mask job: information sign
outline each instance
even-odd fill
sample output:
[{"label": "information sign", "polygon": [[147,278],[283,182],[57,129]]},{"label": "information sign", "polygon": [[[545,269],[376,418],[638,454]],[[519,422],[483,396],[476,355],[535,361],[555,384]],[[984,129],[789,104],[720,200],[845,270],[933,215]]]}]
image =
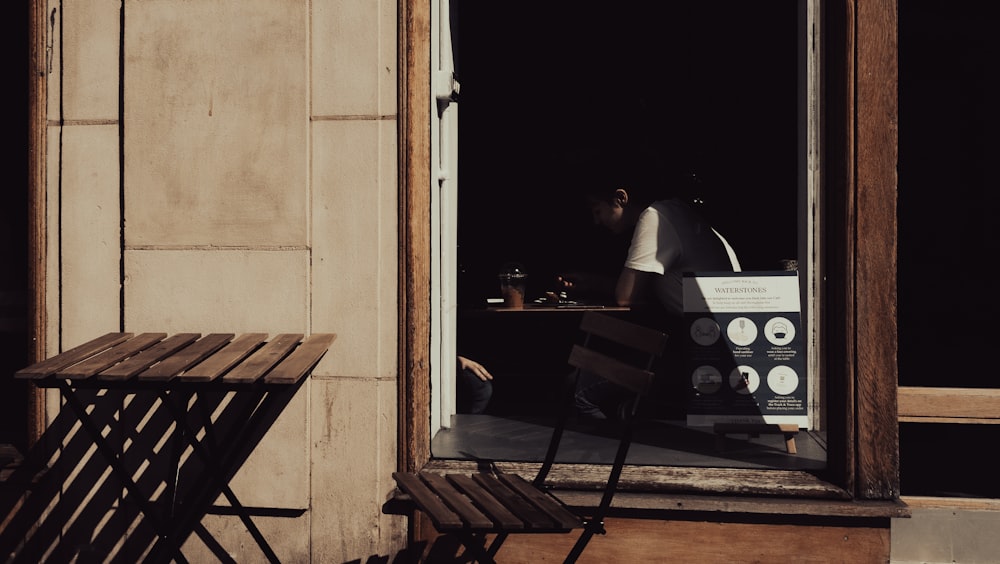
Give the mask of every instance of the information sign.
[{"label": "information sign", "polygon": [[688,406],[687,424],[691,426],[710,426],[715,423],[761,423],[774,424],[793,423],[808,429],[808,387],[800,319],[799,279],[795,271],[762,271],[735,273],[688,273],[684,279],[684,301],[686,336],[686,369],[691,382]]}]

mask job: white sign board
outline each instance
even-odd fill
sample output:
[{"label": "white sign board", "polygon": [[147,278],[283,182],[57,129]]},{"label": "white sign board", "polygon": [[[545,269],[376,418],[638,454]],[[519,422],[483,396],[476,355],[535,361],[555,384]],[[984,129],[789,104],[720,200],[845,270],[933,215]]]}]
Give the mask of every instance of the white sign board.
[{"label": "white sign board", "polygon": [[684,300],[686,335],[686,368],[691,382],[688,405],[687,423],[691,426],[710,426],[714,423],[764,423],[773,424],[794,423],[803,428],[808,428],[808,389],[801,326],[798,275],[793,271],[762,272],[690,273],[684,278]]}]

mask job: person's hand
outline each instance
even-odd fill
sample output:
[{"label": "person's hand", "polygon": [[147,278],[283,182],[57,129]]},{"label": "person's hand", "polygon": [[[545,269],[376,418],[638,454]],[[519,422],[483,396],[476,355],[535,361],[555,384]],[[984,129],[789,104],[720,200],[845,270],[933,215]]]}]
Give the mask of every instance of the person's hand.
[{"label": "person's hand", "polygon": [[559,291],[565,291],[570,297],[583,296],[592,296],[605,297],[611,295],[613,281],[608,277],[597,274],[584,272],[574,272],[561,274],[556,276],[556,283]]},{"label": "person's hand", "polygon": [[576,285],[575,277],[569,273],[564,275],[557,275],[556,279],[556,283],[559,290],[568,292],[574,289]]},{"label": "person's hand", "polygon": [[487,369],[481,364],[473,360],[461,356],[457,356],[459,370],[469,370],[478,377],[482,381],[492,380],[494,378]]}]

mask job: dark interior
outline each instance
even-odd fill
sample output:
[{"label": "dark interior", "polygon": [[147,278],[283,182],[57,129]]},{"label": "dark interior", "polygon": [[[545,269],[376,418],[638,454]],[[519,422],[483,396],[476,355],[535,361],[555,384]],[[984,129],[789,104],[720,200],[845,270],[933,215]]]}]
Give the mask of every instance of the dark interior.
[{"label": "dark interior", "polygon": [[[497,273],[506,262],[519,262],[528,273],[526,302],[555,290],[556,275],[579,270],[618,274],[629,241],[594,225],[579,186],[595,176],[654,189],[657,199],[673,197],[702,200],[701,209],[736,249],[744,270],[780,270],[782,259],[795,259],[798,246],[798,3],[733,1],[714,3],[629,2],[613,4],[538,3],[527,18],[521,8],[452,0],[456,70],[461,86],[459,102],[458,241],[458,352],[485,363],[496,377],[488,417],[475,426],[469,417],[457,422],[449,438],[440,433],[433,446],[438,457],[459,451],[515,455],[504,448],[503,425],[553,413],[581,316],[566,312],[507,316],[486,310],[486,299],[499,296]],[[702,462],[656,446],[646,456]],[[692,434],[687,438],[714,452],[714,437]],[[676,405],[664,405],[659,414],[684,420]],[[825,461],[825,449],[817,449],[820,467]],[[519,456],[531,458],[527,444]],[[482,442],[493,436],[499,443]]]},{"label": "dark interior", "polygon": [[644,182],[655,187],[660,195],[702,198],[714,223],[736,249],[746,270],[771,270],[797,253],[797,3],[727,1],[720,3],[628,2],[612,4],[545,2],[533,5],[528,18],[520,7],[474,2],[459,3],[455,35],[457,73],[461,84],[459,128],[459,253],[462,299],[467,306],[481,305],[484,295],[496,296],[496,273],[507,260],[521,262],[529,273],[528,298],[543,295],[557,273],[572,269],[619,268],[621,245],[593,226],[578,186],[590,176],[619,170],[623,182]]},{"label": "dark interior", "polygon": [[[1000,195],[995,167],[1000,148],[1000,109],[995,102],[998,82],[996,63],[1000,58],[1000,40],[995,33],[1000,17],[973,2],[899,2],[899,224],[898,291],[899,384],[905,386],[997,388],[1000,382],[992,368],[998,332],[993,328],[1000,306],[993,294],[997,286],[992,261],[1000,255]],[[901,486],[903,494],[1000,498],[995,468],[986,462],[986,453],[1000,441],[1000,425],[905,424],[900,425]]]}]

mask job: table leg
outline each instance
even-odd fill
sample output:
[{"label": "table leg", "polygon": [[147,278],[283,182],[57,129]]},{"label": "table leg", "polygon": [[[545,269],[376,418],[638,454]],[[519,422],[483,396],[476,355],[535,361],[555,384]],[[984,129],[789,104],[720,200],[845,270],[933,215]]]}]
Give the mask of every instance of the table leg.
[{"label": "table leg", "polygon": [[[73,390],[66,381],[60,381],[59,386],[60,391],[66,402],[74,412],[81,425],[94,441],[97,448],[117,476],[122,482],[129,494],[139,506],[143,514],[150,522],[160,539],[164,538],[166,527],[155,511],[150,501],[146,498],[128,472],[120,462],[121,453],[113,448],[105,439],[90,417],[83,405],[76,396]],[[175,547],[173,554],[178,563],[186,564],[186,560],[181,553],[179,547]]]},{"label": "table leg", "polygon": [[[215,434],[214,426],[207,412],[202,419],[206,438],[198,441],[196,429],[192,427],[186,405],[178,405],[175,399],[164,396],[163,400],[186,436],[195,453],[205,465],[209,479],[202,482],[200,487],[189,493],[189,501],[183,504],[183,509],[168,537],[175,543],[180,543],[191,533],[216,497],[221,493],[233,507],[251,535],[270,562],[279,562],[278,558],[247,512],[227,483],[249,455],[246,447],[260,440],[263,435],[259,430],[266,430],[296,392],[299,385],[274,391],[260,391],[248,401],[243,411],[237,416],[236,421],[246,421],[239,425],[220,442]],[[226,445],[219,454],[212,454],[219,451],[218,444]],[[154,552],[162,551],[163,547],[155,546]],[[169,542],[166,538],[160,542]]]}]

